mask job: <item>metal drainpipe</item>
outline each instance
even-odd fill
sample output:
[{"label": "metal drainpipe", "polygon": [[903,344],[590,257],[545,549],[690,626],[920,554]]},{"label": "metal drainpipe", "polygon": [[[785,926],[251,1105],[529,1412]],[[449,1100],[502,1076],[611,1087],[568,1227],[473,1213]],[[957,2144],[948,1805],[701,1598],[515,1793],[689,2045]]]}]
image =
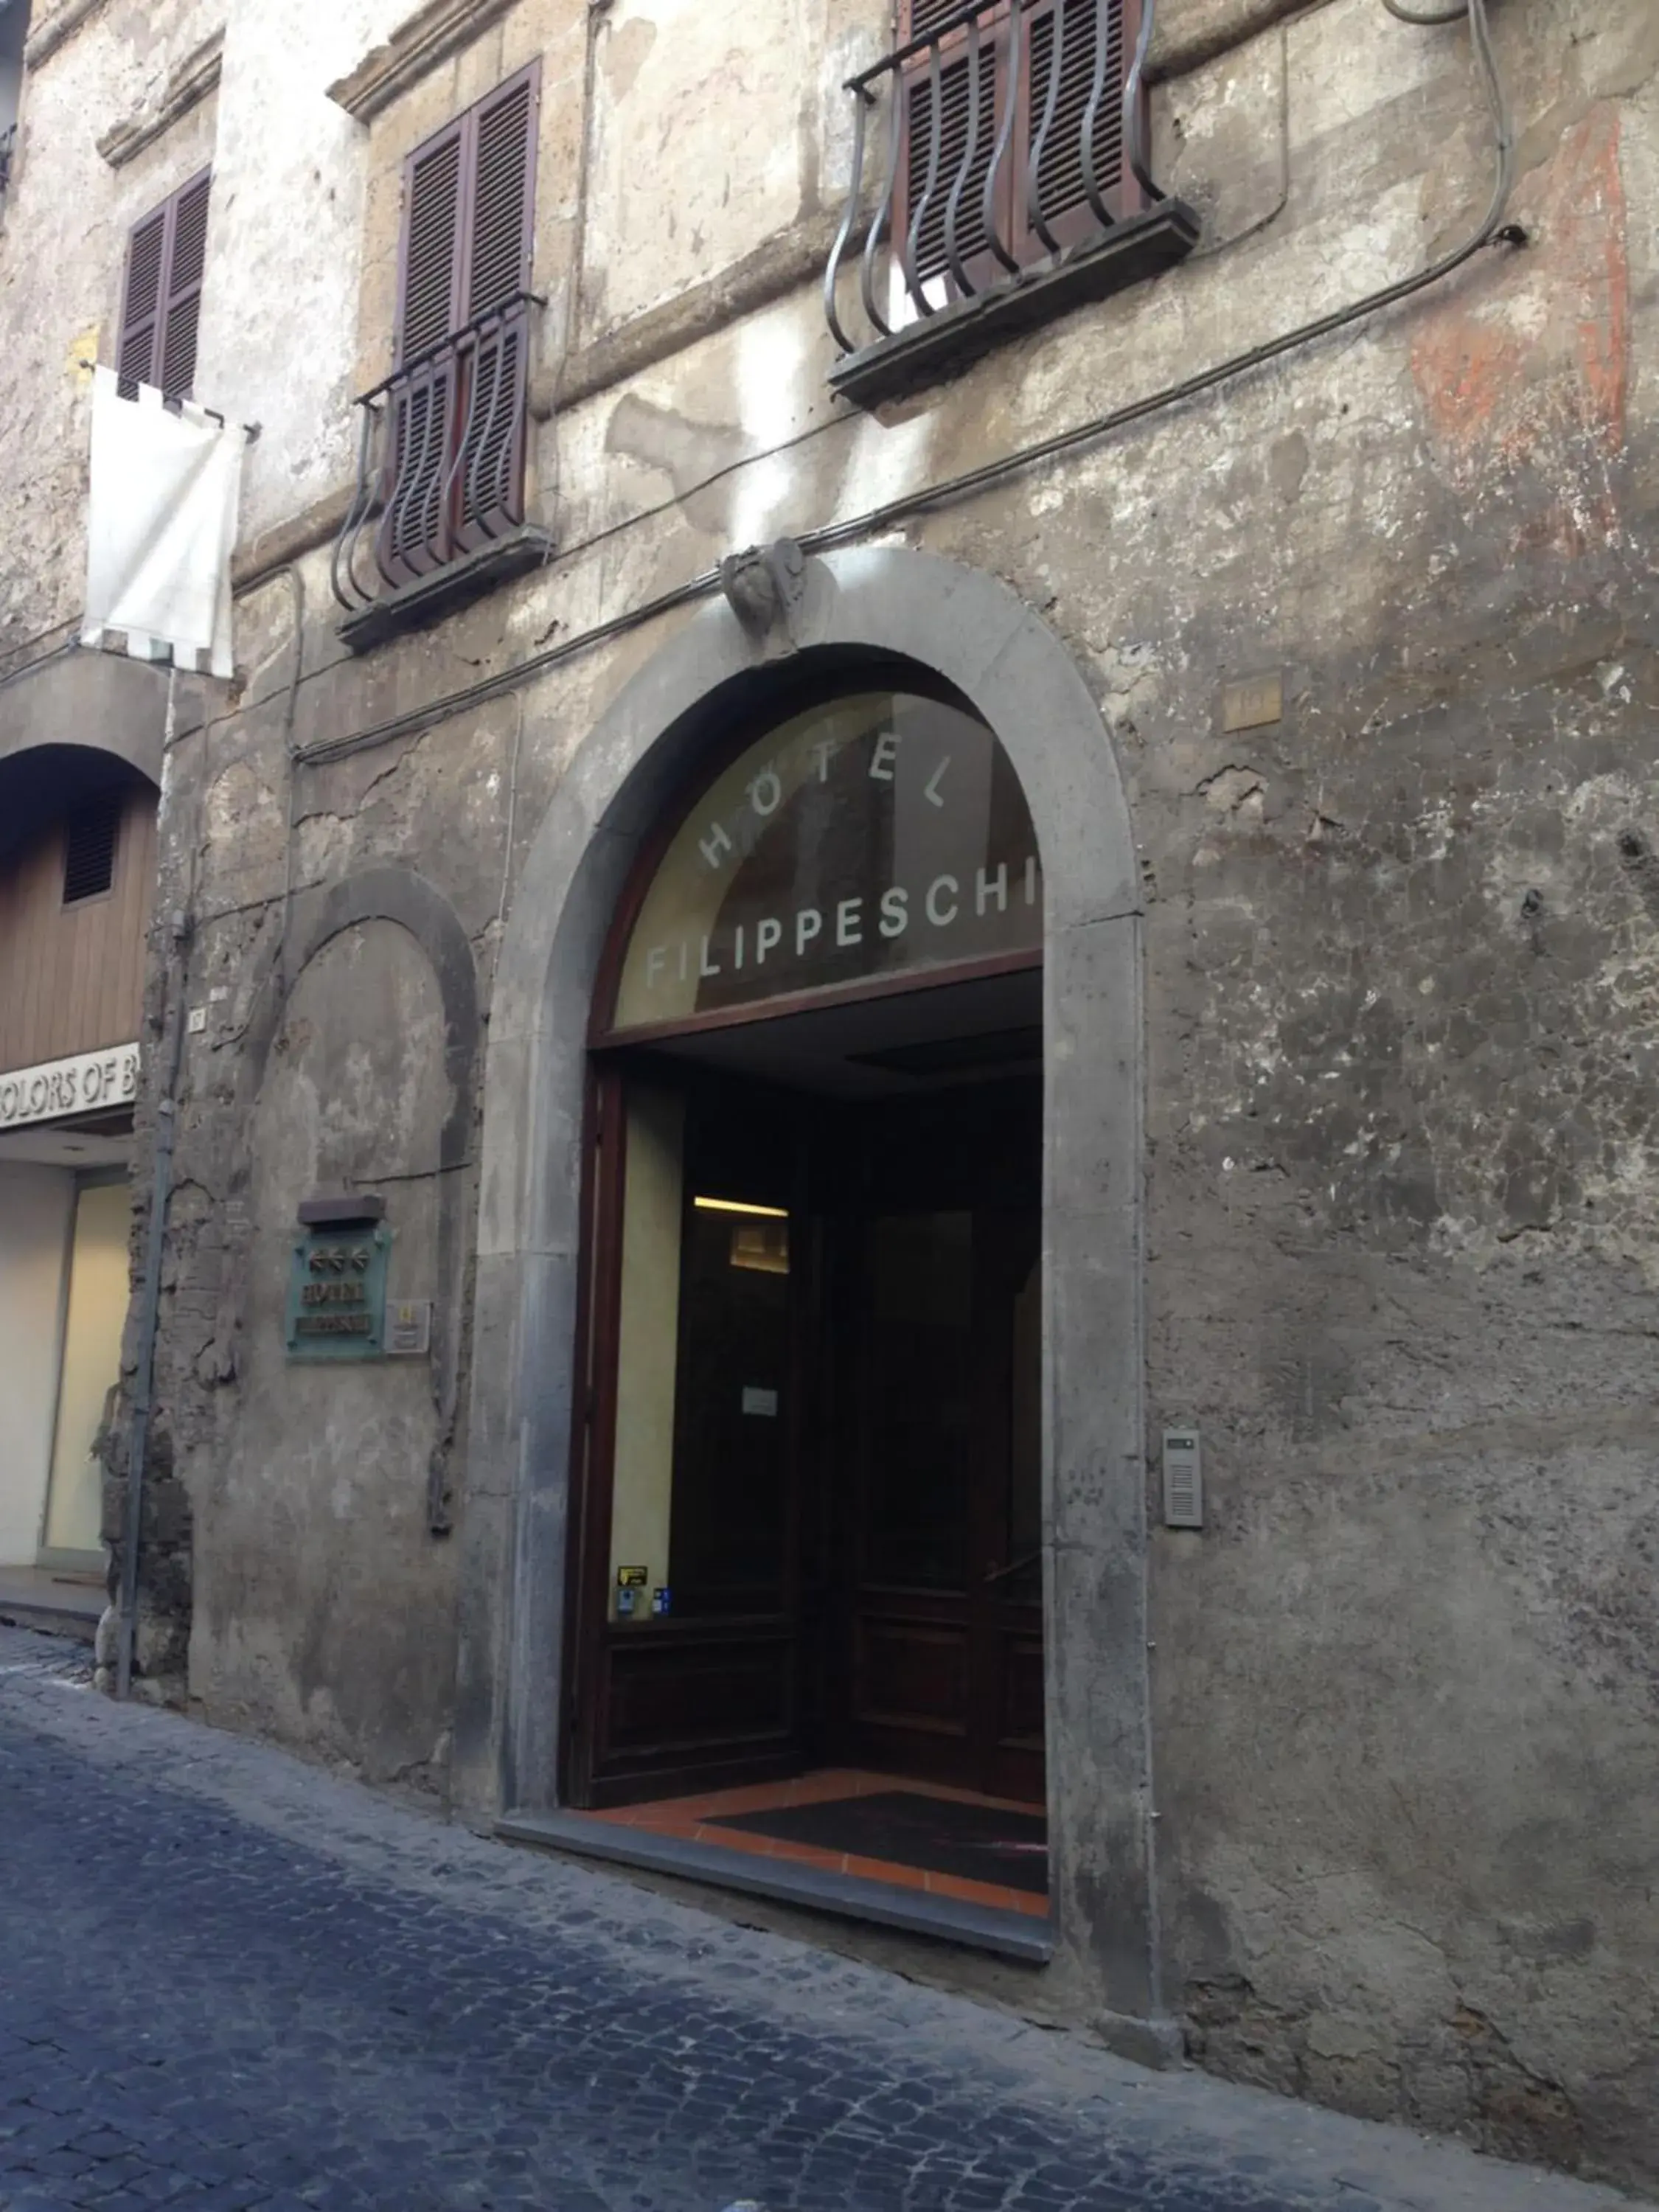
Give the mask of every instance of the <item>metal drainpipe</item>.
[{"label": "metal drainpipe", "polygon": [[[177,1117],[176,1100],[184,1042],[185,950],[188,936],[187,915],[179,908],[170,916],[171,951],[164,986],[163,1078],[154,1156],[129,1452],[120,1581],[116,1696],[125,1700],[130,1694],[135,1647],[138,1559],[143,1511],[144,1478],[153,1398],[155,1359],[167,1211],[169,1206]],[[175,672],[170,672],[163,771],[175,732]]]}]

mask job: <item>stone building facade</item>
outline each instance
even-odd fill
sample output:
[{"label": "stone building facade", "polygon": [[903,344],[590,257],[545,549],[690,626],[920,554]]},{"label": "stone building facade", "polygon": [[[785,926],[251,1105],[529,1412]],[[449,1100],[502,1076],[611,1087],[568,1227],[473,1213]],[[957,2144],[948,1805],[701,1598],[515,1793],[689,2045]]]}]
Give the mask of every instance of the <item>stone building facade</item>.
[{"label": "stone building facade", "polygon": [[[1414,25],[1381,0],[1164,0],[1074,16],[800,0],[747,15],[687,0],[37,0],[0,220],[8,557],[0,583],[0,701],[49,736],[81,592],[87,376],[115,360],[132,228],[210,167],[197,398],[257,428],[235,557],[235,682],[177,685],[160,783],[128,1397],[143,1400],[149,1161],[172,1143],[143,1427],[136,1686],[393,1783],[583,1849],[572,1823],[659,1794],[809,1766],[824,1751],[934,1778],[956,1801],[1036,1802],[1047,1816],[1047,1913],[992,1942],[921,1909],[790,1920],[1034,2013],[1092,2022],[1118,2046],[1650,2187],[1658,2181],[1654,1156],[1659,22],[1644,0],[1500,0]],[[802,1279],[817,1201],[763,1190],[768,1131],[819,1159],[800,1097],[910,1101],[927,1140],[883,1137],[937,1195],[930,1220],[1014,1220],[1041,1291],[1027,1403],[1017,1353],[997,1419],[1036,1437],[1032,1543],[1017,1510],[924,1605],[857,1615],[866,1656],[883,1636],[883,1714],[854,1712],[800,1531],[820,1509],[836,1537],[835,1468],[793,1422],[777,1620],[714,1632],[670,1607],[674,1550],[641,1568],[660,1610],[634,1620],[605,1531],[649,1529],[623,1495],[619,1424],[648,1428],[665,1369],[627,1368],[678,1327],[683,1404],[688,1313],[631,1304],[621,1145],[646,1159],[641,1070],[759,1102],[746,1160],[708,1168],[715,1204],[786,1222]],[[629,1028],[629,930],[672,885],[673,838],[734,759],[751,808],[783,732],[879,697],[838,823],[890,859],[939,796],[884,770],[921,757],[926,732],[984,750],[1041,857],[1040,936],[937,974],[903,965],[939,918],[1003,896],[992,829],[909,883],[910,907],[836,902],[807,945],[848,955],[829,982],[804,968],[770,1018],[719,990],[686,1000],[697,1019]],[[399,278],[410,206],[453,157],[477,209],[506,174],[528,211],[481,310],[477,271],[495,266],[477,214],[435,338],[415,347],[421,283]],[[1041,164],[1042,107],[1000,89],[1072,48],[1107,225],[1089,207],[1049,259],[1024,180]],[[384,1271],[386,1319],[368,1349],[295,1358],[309,1254]],[[963,190],[927,137],[933,57],[988,76]],[[743,846],[799,929],[805,847]],[[105,1535],[117,1547],[130,1499],[131,1422],[118,1425]],[[676,942],[712,978],[717,932],[640,940],[667,974]],[[671,1211],[719,1146],[676,1135]],[[490,135],[520,86],[528,122],[496,171]],[[877,913],[914,923],[887,983]],[[1144,30],[1145,149],[1135,146],[1133,56]],[[887,133],[902,110],[898,191],[884,201]],[[779,1386],[742,1395],[754,1425],[780,1419]],[[83,741],[130,743],[112,698]],[[1006,1124],[970,1119],[1007,1076]]]}]

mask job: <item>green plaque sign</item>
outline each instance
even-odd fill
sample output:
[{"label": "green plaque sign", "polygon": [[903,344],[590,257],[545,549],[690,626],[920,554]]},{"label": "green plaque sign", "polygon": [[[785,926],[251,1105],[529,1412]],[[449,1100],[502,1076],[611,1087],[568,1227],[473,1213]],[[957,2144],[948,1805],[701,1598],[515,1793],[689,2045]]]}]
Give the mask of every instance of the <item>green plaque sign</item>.
[{"label": "green plaque sign", "polygon": [[358,1223],[311,1228],[295,1243],[286,1307],[286,1346],[289,1358],[306,1361],[380,1358],[386,1351],[386,1282],[391,1231],[382,1224]]}]

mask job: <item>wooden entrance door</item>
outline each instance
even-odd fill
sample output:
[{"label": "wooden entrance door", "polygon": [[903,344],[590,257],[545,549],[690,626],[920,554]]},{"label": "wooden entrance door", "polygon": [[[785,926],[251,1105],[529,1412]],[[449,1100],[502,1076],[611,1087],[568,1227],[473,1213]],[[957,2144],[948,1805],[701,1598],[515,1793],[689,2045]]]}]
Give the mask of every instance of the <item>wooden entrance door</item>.
[{"label": "wooden entrance door", "polygon": [[565,1786],[574,1804],[605,1806],[790,1775],[808,1763],[808,1719],[801,1693],[799,1508],[807,1348],[812,1326],[811,1239],[801,1202],[805,1137],[788,1096],[648,1064],[600,1075],[594,1127],[588,1400]]},{"label": "wooden entrance door", "polygon": [[568,1785],[573,1802],[604,1805],[779,1776],[828,1760],[913,1775],[1037,1803],[1043,1798],[1043,1689],[1038,1410],[1040,1097],[1037,1083],[970,1085],[893,1105],[847,1106],[653,1062],[603,1077],[595,1170],[592,1381],[580,1534]]},{"label": "wooden entrance door", "polygon": [[836,1454],[844,1519],[838,1611],[843,1692],[831,1730],[847,1760],[1036,1802],[1043,1797],[1043,1691],[1040,1468],[1040,1093],[1036,1083],[951,1091],[922,1103],[864,1110],[851,1151],[853,1182],[844,1210],[838,1322],[829,1357],[841,1378]]}]

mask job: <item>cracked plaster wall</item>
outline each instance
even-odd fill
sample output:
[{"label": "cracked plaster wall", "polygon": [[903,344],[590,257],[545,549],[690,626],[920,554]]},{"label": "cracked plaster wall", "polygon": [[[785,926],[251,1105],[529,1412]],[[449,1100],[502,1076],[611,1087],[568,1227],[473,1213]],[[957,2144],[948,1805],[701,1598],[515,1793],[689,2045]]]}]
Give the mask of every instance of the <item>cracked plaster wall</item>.
[{"label": "cracked plaster wall", "polygon": [[[1441,290],[1135,431],[907,526],[907,541],[997,573],[1076,653],[1117,744],[1142,848],[1146,907],[1149,1454],[1166,1419],[1204,1433],[1210,1526],[1152,1539],[1158,1859],[1166,1996],[1205,2064],[1345,2106],[1452,2130],[1510,2154],[1659,2185],[1652,1784],[1659,1771],[1653,1351],[1659,36],[1650,9],[1513,0],[1495,12],[1520,112],[1524,251],[1494,250]],[[1465,42],[1347,0],[1288,18],[1267,7],[1169,9],[1213,57],[1178,68],[1158,94],[1164,178],[1205,210],[1206,249],[1182,272],[1004,349],[883,418],[842,414],[827,399],[829,349],[811,288],[688,331],[654,361],[561,411],[538,434],[561,562],[430,631],[358,663],[341,653],[322,562],[307,562],[299,742],[361,730],[696,574],[733,545],[799,532],[1084,419],[1394,276],[1462,235],[1485,198],[1489,155]],[[284,714],[294,598],[280,577],[244,596],[228,718],[185,738],[174,765],[166,895],[192,905],[190,997],[210,1008],[187,1060],[161,1357],[162,1441],[195,1506],[195,1625],[189,1686],[210,1708],[369,1770],[441,1782],[446,1626],[357,1633],[334,1615],[404,1605],[441,1624],[450,1601],[401,1443],[367,1523],[388,1516],[378,1570],[359,1516],[343,1516],[351,1563],[333,1613],[316,1530],[293,1534],[258,1488],[261,1455],[297,1450],[270,1361],[276,1227],[313,1157],[289,1156],[303,1097],[279,1054],[248,1138],[238,1073],[276,958],[291,775]],[[543,147],[552,330],[596,345],[833,198],[844,53],[805,4],[774,14],[784,55],[744,78],[771,124],[732,129],[696,87],[720,78],[717,33],[630,0],[595,21],[595,161],[581,209],[580,131]],[[504,900],[559,774],[598,712],[665,634],[664,624],[580,658],[426,734],[297,772],[292,880],[301,894],[388,859],[417,868],[450,902],[487,981]],[[381,1012],[345,1017],[330,1053],[391,1054],[391,1090],[428,1100],[439,1041],[407,952],[380,939]],[[316,364],[264,325],[261,374],[332,421],[343,367],[386,318],[361,314],[349,257],[318,299]],[[414,143],[416,112],[335,136],[336,191],[361,198],[365,270],[386,250],[374,180]],[[729,163],[732,186],[705,210],[689,179],[675,227],[647,224],[617,155],[653,147],[653,189],[674,167]],[[262,520],[325,489],[330,454],[286,432],[255,450]],[[1282,720],[1228,733],[1220,691],[1231,678],[1282,672]],[[295,1462],[295,1492],[326,1519],[355,1468]],[[351,1670],[409,1684],[407,1727],[381,1727]],[[363,1388],[400,1438],[419,1425],[389,1372]],[[1088,2009],[1003,1978],[1009,2001]]]}]

